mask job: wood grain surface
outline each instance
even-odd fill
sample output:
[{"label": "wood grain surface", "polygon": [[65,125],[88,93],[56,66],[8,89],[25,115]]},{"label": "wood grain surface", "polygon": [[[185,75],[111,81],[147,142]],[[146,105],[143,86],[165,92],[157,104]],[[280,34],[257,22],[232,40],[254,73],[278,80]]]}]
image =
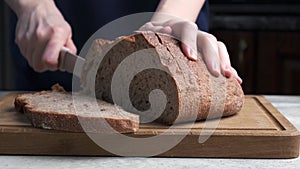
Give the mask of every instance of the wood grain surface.
[{"label": "wood grain surface", "polygon": [[[214,120],[196,122],[186,137],[177,145],[168,151],[157,156],[162,157],[211,157],[234,158],[294,158],[299,156],[299,149],[300,135],[296,128],[262,96],[248,95],[245,99],[245,104],[242,110],[236,115],[221,119],[218,126],[212,135],[206,142],[202,143],[198,141],[200,132],[210,132],[212,128],[203,127],[215,122]],[[86,133],[76,133],[52,130],[33,128],[30,123],[23,114],[15,111],[14,106],[14,99],[17,94],[11,94],[5,96],[0,99],[0,154],[51,155],[71,155],[94,156],[114,156],[114,154],[108,152],[93,142]],[[165,132],[168,126],[157,124],[142,124],[137,132],[128,136],[135,137],[149,137],[158,135],[160,133]],[[180,124],[168,132],[168,137],[179,137],[186,129],[189,124]]]}]

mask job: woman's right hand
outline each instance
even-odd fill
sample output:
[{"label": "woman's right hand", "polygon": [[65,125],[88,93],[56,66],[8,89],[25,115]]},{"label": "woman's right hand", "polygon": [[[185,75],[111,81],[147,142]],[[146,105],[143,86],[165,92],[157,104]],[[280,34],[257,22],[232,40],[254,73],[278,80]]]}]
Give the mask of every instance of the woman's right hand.
[{"label": "woman's right hand", "polygon": [[16,32],[16,37],[15,41],[19,47],[22,54],[27,60],[29,64],[34,70],[38,72],[42,72],[48,70],[57,70],[58,62],[58,58],[61,48],[64,46],[70,49],[70,52],[76,54],[77,49],[72,40],[72,33],[70,25],[66,22],[59,10],[57,8],[53,0],[20,0],[13,2],[9,3],[10,0],[7,0],[7,3],[12,6],[18,17]]}]

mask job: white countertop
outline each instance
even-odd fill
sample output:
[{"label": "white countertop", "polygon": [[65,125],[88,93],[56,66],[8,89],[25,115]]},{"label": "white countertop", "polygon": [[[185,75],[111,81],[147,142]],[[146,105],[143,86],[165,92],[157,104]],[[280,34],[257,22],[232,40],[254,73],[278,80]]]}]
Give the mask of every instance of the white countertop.
[{"label": "white countertop", "polygon": [[[140,169],[150,168],[161,169],[170,168],[174,169],[181,168],[206,168],[210,169],[221,168],[253,168],[257,169],[266,168],[276,168],[281,169],[300,168],[300,158],[290,159],[228,159],[206,158],[138,158],[116,157],[81,157],[59,156],[0,156],[0,169],[48,169],[61,168],[68,169],[66,168],[74,169],[107,168],[115,168],[119,169],[124,168],[142,168]],[[300,130],[300,96],[265,96],[282,114]],[[0,92],[0,97],[7,93]]]}]

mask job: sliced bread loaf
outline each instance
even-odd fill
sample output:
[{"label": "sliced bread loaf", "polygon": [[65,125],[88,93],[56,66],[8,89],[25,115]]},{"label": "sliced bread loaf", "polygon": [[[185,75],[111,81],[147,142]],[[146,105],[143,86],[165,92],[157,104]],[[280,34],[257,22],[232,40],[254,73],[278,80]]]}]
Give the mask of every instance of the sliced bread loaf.
[{"label": "sliced bread loaf", "polygon": [[44,91],[33,93],[22,94],[15,98],[15,108],[19,111],[24,113],[26,117],[30,120],[33,126],[38,128],[62,130],[67,131],[78,132],[105,133],[109,133],[113,130],[107,130],[107,123],[113,128],[120,133],[129,133],[137,131],[139,124],[139,119],[138,115],[132,114],[125,111],[118,106],[99,100],[97,100],[98,105],[93,104],[93,99],[87,96],[82,96],[76,97],[76,107],[74,107],[72,95],[64,91],[62,87],[55,85],[52,91]]},{"label": "sliced bread loaf", "polygon": [[[242,107],[244,99],[244,95],[241,87],[234,78],[224,78],[226,77],[215,78],[209,73],[203,60],[200,56],[197,61],[191,61],[185,57],[180,47],[180,42],[167,35],[159,34],[151,32],[140,32],[133,35],[119,38],[112,42],[99,39],[95,40],[86,57],[86,63],[84,67],[82,86],[85,91],[90,92],[95,92],[97,98],[119,105],[126,110],[141,115],[141,120],[145,116],[155,116],[156,121],[168,124],[172,124],[176,122],[185,122],[232,115],[238,112]],[[151,100],[151,92],[158,89],[164,93],[166,104],[163,112],[155,112],[152,104],[163,102],[165,99],[157,100]],[[130,73],[135,73],[133,77]],[[159,113],[158,117],[154,114]],[[142,69],[143,65],[145,69]]]}]

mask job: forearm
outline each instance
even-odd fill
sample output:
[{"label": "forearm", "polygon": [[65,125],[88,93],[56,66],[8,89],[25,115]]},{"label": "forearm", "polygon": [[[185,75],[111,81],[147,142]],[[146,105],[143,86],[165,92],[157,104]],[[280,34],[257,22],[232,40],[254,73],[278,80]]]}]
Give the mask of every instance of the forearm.
[{"label": "forearm", "polygon": [[[184,20],[195,22],[200,11],[203,5],[205,0],[161,0],[156,10],[157,13],[162,13],[167,14],[174,17],[177,17]],[[168,18],[160,17],[162,16],[158,17],[160,15],[154,15],[153,19],[151,20],[159,20],[166,19]]]}]

